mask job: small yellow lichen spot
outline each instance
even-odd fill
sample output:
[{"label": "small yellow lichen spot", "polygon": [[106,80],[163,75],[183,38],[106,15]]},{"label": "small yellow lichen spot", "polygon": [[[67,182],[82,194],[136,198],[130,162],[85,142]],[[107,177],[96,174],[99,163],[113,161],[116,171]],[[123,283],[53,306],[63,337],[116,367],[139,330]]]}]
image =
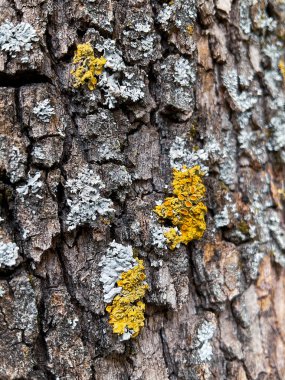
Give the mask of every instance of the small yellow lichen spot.
[{"label": "small yellow lichen spot", "polygon": [[145,304],[141,300],[145,295],[148,286],[145,281],[146,277],[142,260],[136,259],[138,265],[126,272],[122,273],[120,279],[117,283],[122,290],[113,300],[112,304],[106,307],[107,312],[110,314],[109,322],[113,327],[113,332],[122,335],[125,333],[130,333],[132,338],[136,337],[139,334],[140,330],[144,325],[144,316]]},{"label": "small yellow lichen spot", "polygon": [[285,83],[285,63],[284,59],[280,59],[279,64],[278,66],[280,71],[283,78],[283,82]]},{"label": "small yellow lichen spot", "polygon": [[191,24],[189,24],[186,28],[186,29],[188,33],[188,34],[192,36],[194,31],[194,26]]},{"label": "small yellow lichen spot", "polygon": [[99,59],[95,57],[93,48],[89,42],[78,45],[73,59],[73,63],[76,67],[71,72],[75,80],[73,86],[77,88],[86,84],[90,91],[96,89],[97,80],[96,76],[102,74],[105,65],[107,61],[102,55]]},{"label": "small yellow lichen spot", "polygon": [[195,239],[200,239],[203,235],[206,228],[205,215],[207,211],[207,208],[203,201],[205,197],[206,189],[202,181],[203,174],[201,171],[199,165],[188,169],[185,165],[181,171],[174,169],[173,172],[173,180],[172,184],[173,188],[173,197],[167,197],[162,204],[155,207],[154,211],[161,219],[161,221],[167,220],[171,222],[173,226],[165,231],[164,235],[171,250],[174,249],[181,243],[186,244]]}]

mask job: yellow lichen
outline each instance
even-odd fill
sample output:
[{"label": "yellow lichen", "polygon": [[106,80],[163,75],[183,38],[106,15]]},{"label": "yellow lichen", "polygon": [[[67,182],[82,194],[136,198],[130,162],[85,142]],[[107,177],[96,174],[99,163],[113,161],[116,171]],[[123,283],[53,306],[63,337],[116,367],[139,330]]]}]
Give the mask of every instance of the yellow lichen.
[{"label": "yellow lichen", "polygon": [[99,59],[95,57],[93,48],[89,42],[78,45],[73,59],[73,63],[76,67],[71,72],[74,78],[74,82],[73,87],[77,88],[86,84],[90,91],[96,89],[97,80],[96,76],[102,74],[106,60],[102,55]]},{"label": "yellow lichen", "polygon": [[279,64],[278,66],[280,71],[283,78],[284,83],[285,81],[285,61],[282,59],[280,59]]},{"label": "yellow lichen", "polygon": [[144,325],[144,316],[145,304],[141,301],[144,296],[148,286],[145,281],[146,277],[142,260],[136,259],[137,265],[128,271],[123,273],[122,274],[117,282],[118,286],[122,288],[122,291],[113,300],[112,304],[106,307],[107,312],[110,314],[109,322],[113,327],[113,332],[122,335],[125,333],[131,333],[131,337],[133,338],[137,336]]},{"label": "yellow lichen", "polygon": [[186,29],[187,31],[190,36],[192,36],[194,31],[194,25],[190,24],[186,27]]},{"label": "yellow lichen", "polygon": [[162,204],[155,207],[154,212],[160,217],[162,221],[170,221],[173,227],[168,228],[164,233],[164,235],[170,248],[173,249],[181,243],[186,244],[195,239],[200,239],[203,235],[206,228],[205,215],[207,211],[206,205],[202,202],[205,197],[206,189],[202,181],[203,174],[198,165],[191,168],[184,166],[182,170],[180,171],[176,169],[173,170],[173,180],[172,184],[173,188],[173,197],[167,197]]}]

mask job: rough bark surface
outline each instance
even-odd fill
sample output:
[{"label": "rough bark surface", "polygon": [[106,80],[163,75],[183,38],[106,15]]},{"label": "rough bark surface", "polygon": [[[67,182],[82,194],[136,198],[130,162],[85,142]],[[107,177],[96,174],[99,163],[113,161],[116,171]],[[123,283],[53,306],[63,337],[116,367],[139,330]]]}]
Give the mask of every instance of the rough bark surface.
[{"label": "rough bark surface", "polygon": [[[0,27],[8,20],[15,26],[22,22],[32,25],[38,38],[27,53],[22,50],[12,55],[13,46],[0,52],[0,181],[1,198],[0,251],[0,379],[56,379],[209,380],[213,379],[246,380],[285,379],[285,234],[284,230],[285,98],[285,73],[280,62],[284,62],[285,4],[283,0],[175,0],[169,3],[159,0],[0,0]],[[203,239],[173,250],[154,246],[152,234],[154,205],[171,192],[171,162],[207,165],[207,229]],[[111,240],[132,246],[137,256],[144,260],[149,288],[147,294],[145,327],[137,338],[122,343],[112,331],[103,299],[99,263]],[[126,75],[131,96],[120,97],[112,110],[103,102],[107,94],[99,87],[92,93],[87,89],[73,89],[71,76],[72,60],[77,44],[89,41],[97,48],[108,38],[114,40],[125,64],[120,75]],[[75,179],[85,167],[102,177],[104,197],[112,200],[115,210],[110,219],[86,220],[68,230],[69,200],[72,194],[67,181]],[[33,112],[34,108],[47,98],[54,109],[50,121],[44,121]],[[132,92],[137,85],[142,93],[136,101]]]}]

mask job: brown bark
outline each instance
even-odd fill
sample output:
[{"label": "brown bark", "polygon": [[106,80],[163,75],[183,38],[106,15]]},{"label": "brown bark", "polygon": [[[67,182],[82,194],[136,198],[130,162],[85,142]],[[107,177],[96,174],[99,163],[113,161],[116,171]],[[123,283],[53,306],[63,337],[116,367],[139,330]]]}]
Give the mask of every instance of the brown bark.
[{"label": "brown bark", "polygon": [[[278,66],[284,57],[284,38],[285,4],[283,0],[191,0],[167,2],[160,0],[0,0],[0,27],[8,20],[15,26],[23,22],[30,24],[37,33],[30,51],[13,52],[13,46],[0,50],[0,172],[1,206],[0,240],[0,379],[59,379],[206,380],[217,379],[238,380],[285,379],[285,244],[284,221],[285,106],[284,75]],[[201,163],[210,169],[204,181],[207,188],[207,229],[202,239],[174,250],[159,248],[153,244],[152,213],[155,203],[171,192],[171,161],[180,159],[169,152],[176,142],[185,165]],[[137,256],[144,260],[149,288],[146,298],[146,325],[137,338],[122,343],[112,331],[104,305],[99,263],[111,240],[131,246]],[[99,85],[92,96],[87,88],[73,89],[71,76],[72,60],[77,44],[90,41],[97,50],[107,38],[114,40],[125,64],[119,75],[126,81],[130,95],[118,98],[113,110],[104,105],[106,94]],[[105,185],[103,196],[113,201],[115,211],[108,220],[98,217],[94,222],[87,218],[68,230],[69,200],[74,198],[67,184],[87,167],[99,175]],[[46,98],[54,109],[46,122],[34,112],[34,108]],[[139,100],[131,98],[140,83],[144,83]]]}]

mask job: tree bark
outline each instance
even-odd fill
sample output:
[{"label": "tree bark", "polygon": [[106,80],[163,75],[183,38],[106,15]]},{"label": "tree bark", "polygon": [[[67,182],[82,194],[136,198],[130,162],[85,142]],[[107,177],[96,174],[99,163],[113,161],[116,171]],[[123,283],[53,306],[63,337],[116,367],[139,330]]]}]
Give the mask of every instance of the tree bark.
[{"label": "tree bark", "polygon": [[[0,0],[0,118],[0,187],[1,191],[0,240],[0,379],[56,379],[209,380],[213,379],[242,380],[285,379],[285,234],[284,230],[285,98],[284,40],[285,2],[281,0],[176,0],[169,2],[161,0]],[[103,297],[100,262],[112,240],[125,246],[131,246],[135,256],[143,259],[149,287],[146,295],[145,326],[136,338],[122,342],[111,329]],[[207,228],[203,238],[171,250],[164,244],[155,244],[154,229],[160,224],[153,212],[155,204],[171,194],[172,169],[184,165],[190,167],[198,164],[205,171],[204,181],[207,191]],[[116,94],[99,82],[95,90],[73,87],[72,61],[78,45],[88,42],[94,47],[95,56],[107,56],[106,70],[119,84]],[[79,192],[90,188],[79,176],[84,173],[98,175],[102,183],[101,196],[112,203],[114,210],[107,216],[89,215],[77,198]],[[109,38],[115,47],[109,56],[105,45]],[[15,49],[22,35],[28,40]],[[17,25],[33,29],[18,30]]]}]

